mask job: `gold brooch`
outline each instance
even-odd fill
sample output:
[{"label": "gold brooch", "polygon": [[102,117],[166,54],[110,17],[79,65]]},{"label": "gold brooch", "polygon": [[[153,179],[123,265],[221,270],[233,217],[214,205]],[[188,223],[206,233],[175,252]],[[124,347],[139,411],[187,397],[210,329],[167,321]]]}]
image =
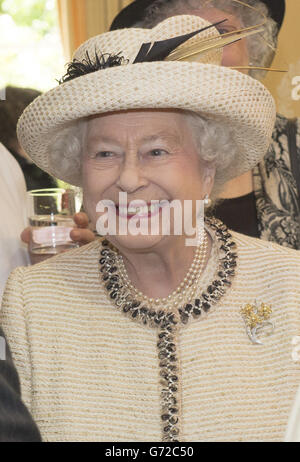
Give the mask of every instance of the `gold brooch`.
[{"label": "gold brooch", "polygon": [[269,335],[273,332],[274,328],[274,324],[267,320],[271,317],[272,310],[271,306],[261,302],[260,308],[255,301],[254,305],[248,304],[240,310],[246,325],[246,332],[250,340],[255,344],[263,344],[256,336],[259,330],[264,327],[268,328],[267,334]]}]

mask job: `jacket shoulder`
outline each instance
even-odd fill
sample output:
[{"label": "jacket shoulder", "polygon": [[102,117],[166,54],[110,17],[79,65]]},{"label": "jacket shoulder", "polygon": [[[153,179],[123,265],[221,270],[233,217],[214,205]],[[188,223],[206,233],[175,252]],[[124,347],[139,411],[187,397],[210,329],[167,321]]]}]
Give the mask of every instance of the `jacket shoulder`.
[{"label": "jacket shoulder", "polygon": [[287,264],[291,263],[300,267],[300,253],[298,250],[292,249],[276,243],[240,234],[241,233],[232,232],[232,234],[242,255],[248,256],[250,258],[254,257],[258,260],[262,259],[269,259],[274,262],[275,261],[281,261],[284,266]]}]

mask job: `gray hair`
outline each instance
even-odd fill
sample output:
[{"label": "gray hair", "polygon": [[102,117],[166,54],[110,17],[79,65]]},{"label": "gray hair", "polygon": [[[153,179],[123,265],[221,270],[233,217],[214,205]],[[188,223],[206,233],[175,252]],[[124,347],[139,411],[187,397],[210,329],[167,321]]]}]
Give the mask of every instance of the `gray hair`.
[{"label": "gray hair", "polygon": [[214,181],[214,185],[211,194],[211,199],[215,200],[219,195],[227,181],[227,174],[231,169],[239,154],[233,129],[223,122],[211,118],[207,118],[200,114],[190,111],[183,111],[184,117],[192,132],[196,148],[201,160],[209,166],[213,166],[216,170]]},{"label": "gray hair", "polygon": [[[184,110],[180,110],[193,135],[195,146],[200,158],[206,165],[215,167],[216,171],[213,190],[211,195],[212,199],[216,198],[221,191],[226,181],[224,179],[225,173],[229,171],[238,155],[238,151],[233,131],[230,127],[219,121],[211,118],[207,118],[195,112]],[[81,183],[81,171],[84,140],[84,136],[88,119],[82,119],[70,124],[57,132],[49,149],[50,168],[59,164],[62,177],[73,177],[77,179],[79,184]]]},{"label": "gray hair", "polygon": [[[246,7],[240,3],[223,0],[156,0],[153,4],[148,7],[145,12],[145,19],[135,24],[135,27],[151,28],[170,16],[184,14],[189,10],[198,10],[202,7],[212,7],[220,9],[225,12],[232,13],[239,18],[244,26],[253,26],[263,23],[263,14],[267,17],[263,32],[259,34],[255,34],[247,38],[247,43],[250,60],[250,65],[261,67],[269,67],[273,61],[277,45],[278,31],[278,26],[274,20],[269,16],[269,12],[267,6],[259,0],[242,0],[251,7],[255,7],[255,9]],[[261,79],[265,76],[265,71],[252,69],[248,74],[257,79]]]},{"label": "gray hair", "polygon": [[50,170],[60,164],[61,177],[70,178],[74,178],[77,184],[81,184],[81,154],[83,150],[83,145],[85,128],[87,123],[86,119],[79,119],[62,127],[53,134],[53,140],[48,149],[49,155],[49,164]]}]

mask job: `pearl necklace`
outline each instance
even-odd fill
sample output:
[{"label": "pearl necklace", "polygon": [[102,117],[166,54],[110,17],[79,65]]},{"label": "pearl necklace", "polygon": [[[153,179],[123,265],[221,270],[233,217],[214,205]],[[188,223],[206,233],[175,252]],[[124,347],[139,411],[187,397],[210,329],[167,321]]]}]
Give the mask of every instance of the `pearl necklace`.
[{"label": "pearl necklace", "polygon": [[198,243],[192,263],[185,277],[176,289],[166,297],[162,298],[150,298],[134,287],[129,278],[122,255],[118,255],[116,265],[119,271],[120,279],[121,284],[129,290],[130,292],[135,294],[135,297],[143,303],[150,307],[162,307],[166,309],[171,309],[180,305],[184,299],[189,299],[195,295],[196,287],[201,276],[206,262],[208,242],[207,234],[205,231],[198,234]]},{"label": "pearl necklace", "polygon": [[[137,296],[136,289],[132,290],[130,283],[124,283],[118,267],[119,263],[119,255],[116,251],[109,247],[109,242],[105,240],[101,242],[103,247],[100,260],[102,278],[109,293],[110,297],[123,312],[130,314],[133,318],[141,321],[142,323],[157,326],[174,319],[179,313],[180,319],[183,323],[187,323],[190,317],[198,318],[203,311],[208,313],[212,304],[216,304],[219,299],[225,294],[227,287],[231,285],[231,280],[234,276],[237,256],[233,251],[235,244],[232,240],[232,237],[227,228],[223,223],[214,218],[206,218],[206,222],[211,230],[215,233],[216,240],[219,244],[219,265],[216,277],[202,294],[193,300],[202,271],[199,271],[188,295],[193,294],[193,295],[186,304],[187,292],[183,286],[179,286],[171,296],[178,296],[177,300],[172,299],[173,305],[169,302],[168,297],[164,299],[151,299],[151,304],[144,303],[144,295],[139,301]],[[160,307],[160,303],[158,307],[154,306],[156,300],[162,303],[166,303],[170,308],[171,305],[171,311],[164,306],[164,311]],[[192,271],[196,271],[195,266]],[[174,313],[175,306],[177,309]]]}]

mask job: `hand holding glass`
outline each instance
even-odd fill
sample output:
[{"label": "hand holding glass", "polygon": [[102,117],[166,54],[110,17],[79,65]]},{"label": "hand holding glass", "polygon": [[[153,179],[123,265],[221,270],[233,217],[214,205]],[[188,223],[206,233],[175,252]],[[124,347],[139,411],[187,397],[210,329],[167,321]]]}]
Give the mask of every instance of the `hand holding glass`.
[{"label": "hand holding glass", "polygon": [[31,230],[31,240],[29,244],[29,252],[41,257],[41,260],[78,246],[70,237],[70,232],[74,226],[73,215],[80,210],[81,202],[75,190],[68,190],[60,188],[52,189],[35,190],[27,192],[27,201],[28,217]]}]

